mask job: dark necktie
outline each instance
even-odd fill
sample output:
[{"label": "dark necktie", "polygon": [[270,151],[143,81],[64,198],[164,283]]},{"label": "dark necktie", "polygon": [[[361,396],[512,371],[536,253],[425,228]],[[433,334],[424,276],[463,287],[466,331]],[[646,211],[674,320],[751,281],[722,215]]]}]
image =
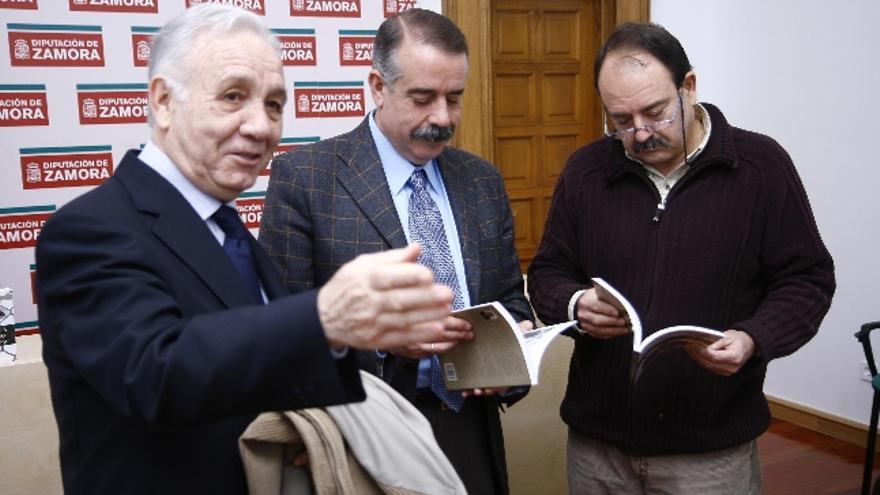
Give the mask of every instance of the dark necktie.
[{"label": "dark necktie", "polygon": [[263,300],[253,256],[249,243],[250,234],[245,227],[236,211],[231,207],[223,205],[211,216],[225,234],[223,247],[235,267],[241,275],[248,291],[253,297],[255,302],[262,304]]},{"label": "dark necktie", "polygon": [[[454,292],[453,309],[462,309],[464,305],[442,219],[438,206],[427,191],[427,177],[424,169],[417,169],[411,176],[408,182],[413,191],[408,201],[410,239],[423,247],[417,263],[432,269],[435,282],[449,286]],[[460,393],[447,390],[444,383],[442,367],[437,356],[433,355],[431,359],[431,390],[451,409],[458,412],[465,402]]]}]

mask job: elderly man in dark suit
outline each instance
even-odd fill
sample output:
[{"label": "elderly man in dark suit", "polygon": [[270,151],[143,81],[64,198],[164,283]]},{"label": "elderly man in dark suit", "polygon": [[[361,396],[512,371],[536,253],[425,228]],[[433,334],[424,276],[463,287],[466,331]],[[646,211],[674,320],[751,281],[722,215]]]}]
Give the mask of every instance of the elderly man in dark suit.
[{"label": "elderly man in dark suit", "polygon": [[246,230],[230,204],[240,192],[252,186],[279,141],[286,92],[276,40],[255,15],[239,9],[210,4],[193,7],[167,24],[153,40],[149,90],[152,136],[142,151],[129,151],[111,179],[57,211],[43,228],[36,251],[40,323],[54,409],[59,429],[63,484],[66,494],[246,494],[247,490],[237,439],[259,412],[336,404],[364,398],[352,347],[370,349],[468,337],[467,333],[444,327],[453,292],[433,283],[431,271],[415,264],[417,247],[360,258],[342,267],[320,290],[289,296],[266,254]]},{"label": "elderly man in dark suit", "polygon": [[[532,311],[523,293],[523,281],[514,244],[512,215],[501,176],[495,167],[478,157],[446,146],[458,123],[468,65],[466,39],[447,17],[415,8],[382,23],[375,40],[369,84],[377,109],[352,131],[275,158],[259,237],[294,292],[326,284],[344,262],[362,254],[404,246],[409,242],[419,242],[424,249],[420,262],[434,269],[435,279],[453,288],[456,307],[499,300],[525,328],[531,328]],[[363,367],[383,377],[423,412],[431,423],[437,439],[471,494],[508,493],[507,479],[498,400],[515,401],[523,391],[470,390],[466,398],[441,389],[436,354],[448,350],[455,342],[425,343],[380,348],[364,355]],[[449,329],[467,329],[467,322],[448,317]]]}]

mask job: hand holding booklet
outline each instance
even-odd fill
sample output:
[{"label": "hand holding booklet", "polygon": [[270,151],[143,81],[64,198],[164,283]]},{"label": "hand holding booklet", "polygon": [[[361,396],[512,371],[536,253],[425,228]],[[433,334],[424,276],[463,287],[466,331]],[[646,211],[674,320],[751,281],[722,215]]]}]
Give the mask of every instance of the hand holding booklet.
[{"label": "hand holding booklet", "polygon": [[724,337],[722,332],[704,327],[692,325],[680,325],[669,327],[659,330],[644,338],[642,325],[638,314],[628,300],[610,284],[601,278],[592,278],[598,299],[616,307],[633,332],[633,378],[637,379],[643,367],[650,359],[663,351],[691,344],[707,346]]},{"label": "hand holding booklet", "polygon": [[577,322],[573,321],[523,332],[508,311],[498,301],[466,308],[452,314],[471,323],[475,339],[460,343],[439,357],[442,365],[446,387],[451,390],[528,385],[538,384],[541,359],[553,338]]}]

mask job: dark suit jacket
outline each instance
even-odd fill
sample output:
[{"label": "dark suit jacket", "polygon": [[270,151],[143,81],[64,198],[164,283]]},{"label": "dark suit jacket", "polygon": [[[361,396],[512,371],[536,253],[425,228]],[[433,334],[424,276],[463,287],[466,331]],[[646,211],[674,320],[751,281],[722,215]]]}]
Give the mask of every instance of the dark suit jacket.
[{"label": "dark suit jacket", "polygon": [[[367,121],[365,120],[351,132],[280,155],[274,159],[260,233],[260,240],[280,270],[285,283],[294,292],[322,286],[342,264],[361,254],[402,247],[407,243]],[[533,319],[531,308],[524,296],[522,274],[514,244],[513,220],[502,177],[494,166],[474,155],[447,147],[437,159],[458,229],[471,305],[498,300],[519,320]],[[416,395],[417,360],[403,358],[385,359],[383,368],[377,369],[375,353],[362,353],[362,368],[380,375],[411,401]],[[486,411],[498,473],[506,487],[506,475],[497,398],[471,398],[486,403]]]},{"label": "dark suit jacket", "polygon": [[54,409],[59,428],[63,482],[66,494],[133,493],[247,493],[236,439],[258,412],[335,404],[364,398],[353,355],[338,362],[332,357],[316,312],[315,291],[290,297],[261,248],[251,239],[269,305],[248,305],[249,297],[236,270],[209,229],[177,190],[129,151],[111,179],[57,211],[43,227],[36,250],[40,326]]}]

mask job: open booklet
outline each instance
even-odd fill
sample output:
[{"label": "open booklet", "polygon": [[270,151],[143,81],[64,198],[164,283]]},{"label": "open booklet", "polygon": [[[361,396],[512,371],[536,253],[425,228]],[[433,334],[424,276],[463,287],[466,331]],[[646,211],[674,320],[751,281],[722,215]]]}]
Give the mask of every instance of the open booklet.
[{"label": "open booklet", "polygon": [[693,325],[680,325],[669,327],[659,330],[644,338],[642,325],[638,314],[630,303],[623,295],[607,282],[600,278],[592,278],[597,295],[599,299],[616,307],[632,330],[633,334],[633,378],[637,379],[646,363],[663,351],[684,346],[688,344],[707,346],[724,337],[723,333],[717,330]]},{"label": "open booklet", "polygon": [[522,332],[508,311],[498,301],[467,308],[454,312],[454,316],[471,322],[475,339],[459,343],[447,352],[439,355],[443,370],[446,387],[451,390],[528,385],[538,384],[541,359],[553,338],[577,322],[573,321]]}]

